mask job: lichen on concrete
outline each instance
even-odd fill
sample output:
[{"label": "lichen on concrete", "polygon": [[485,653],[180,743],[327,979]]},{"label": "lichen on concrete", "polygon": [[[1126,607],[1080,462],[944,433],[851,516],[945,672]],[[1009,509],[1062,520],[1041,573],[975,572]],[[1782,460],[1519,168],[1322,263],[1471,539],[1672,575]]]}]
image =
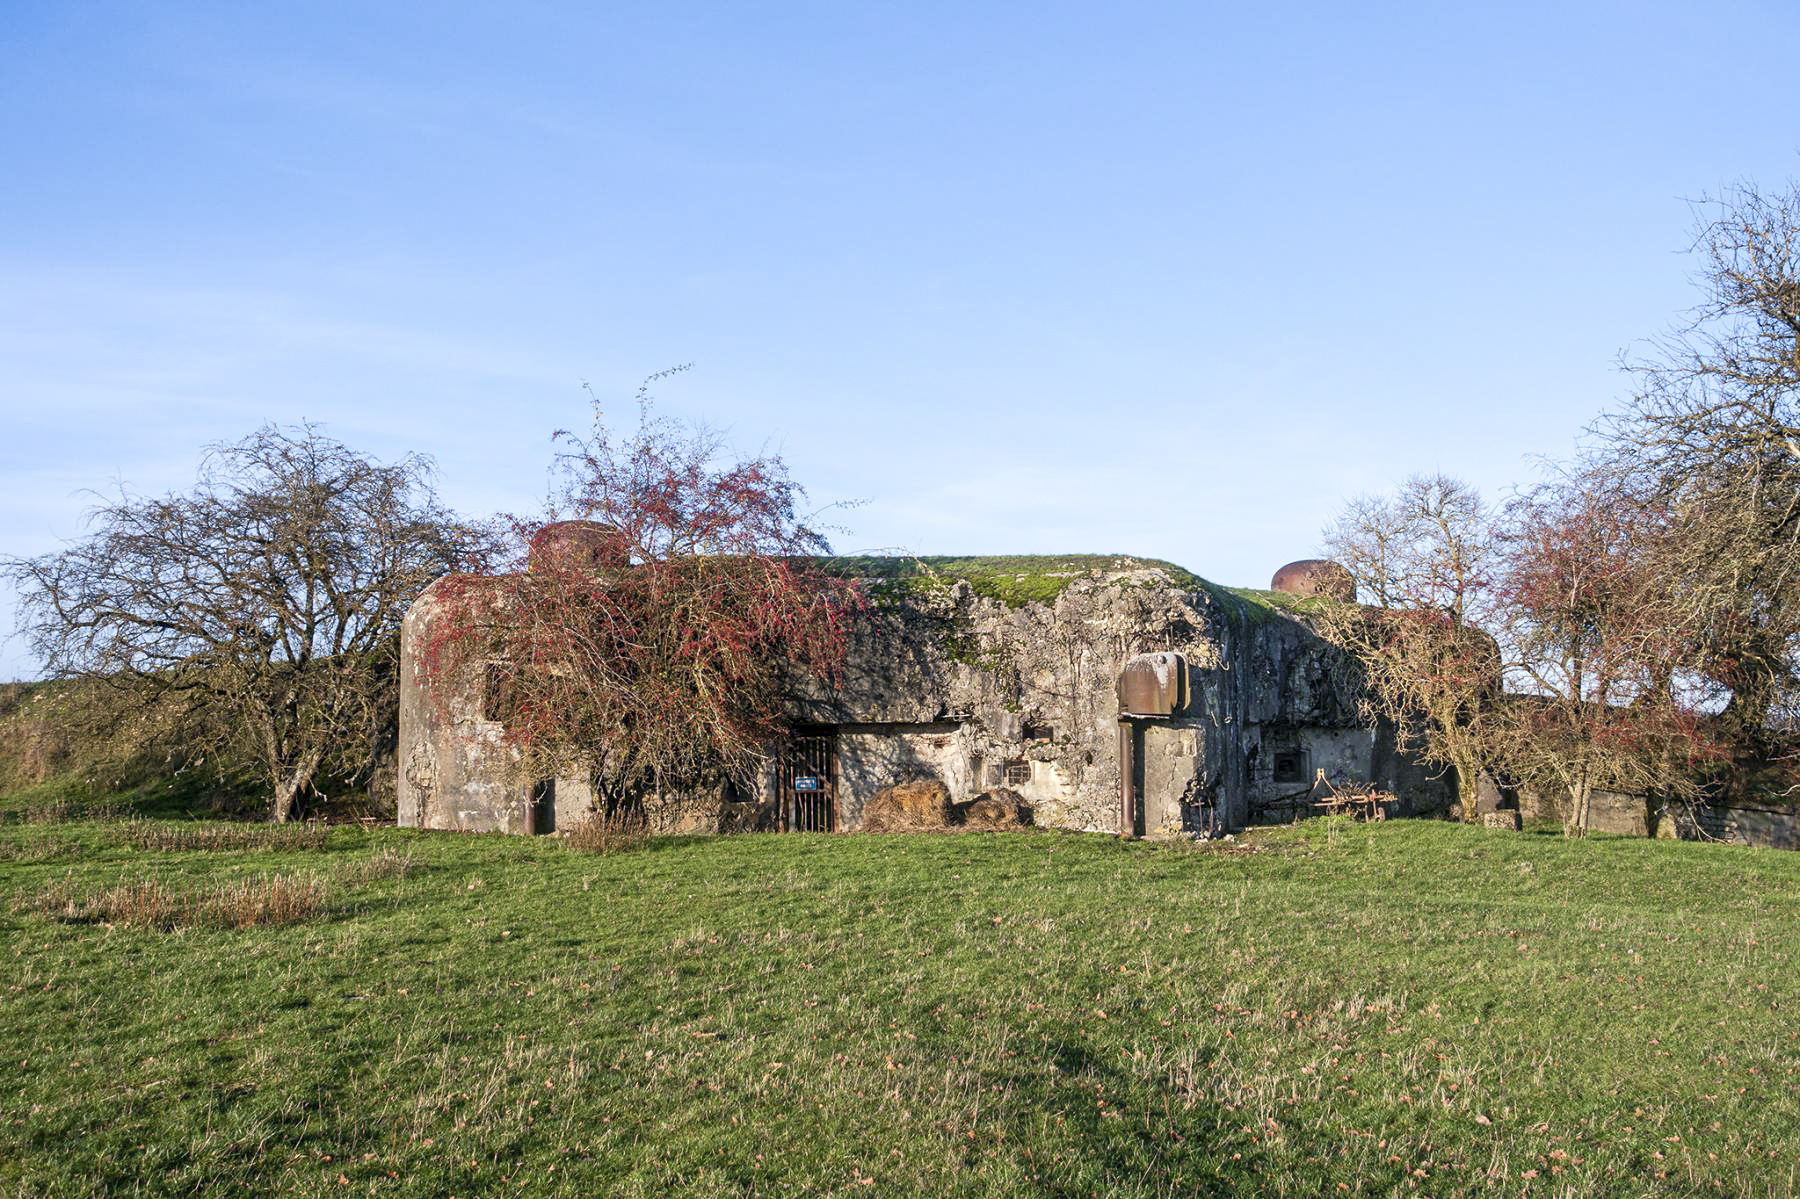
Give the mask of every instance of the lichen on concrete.
[{"label": "lichen on concrete", "polygon": [[[1170,563],[1113,554],[1020,557],[873,557],[832,559],[831,571],[869,581],[870,610],[853,634],[848,664],[834,682],[792,678],[790,710],[794,724],[830,730],[837,746],[836,821],[844,831],[859,827],[864,805],[883,788],[920,779],[940,782],[956,804],[1003,786],[1012,789],[1045,826],[1113,832],[1120,829],[1119,705],[1113,688],[1126,661],[1139,654],[1177,652],[1188,670],[1186,708],[1158,722],[1127,721],[1136,751],[1134,778],[1145,832],[1173,833],[1238,827],[1287,786],[1274,764],[1305,760],[1429,800],[1434,785],[1405,774],[1405,758],[1359,719],[1355,665],[1311,631],[1296,597],[1222,588]],[[417,671],[403,679],[403,821],[449,827],[518,829],[522,800],[497,779],[506,764],[503,738],[468,714],[469,698],[449,694],[424,703]],[[409,636],[418,637],[431,618],[429,596],[408,620]],[[582,793],[557,783],[555,821],[565,823],[564,800]],[[763,788],[763,803],[774,801],[773,773]]]}]

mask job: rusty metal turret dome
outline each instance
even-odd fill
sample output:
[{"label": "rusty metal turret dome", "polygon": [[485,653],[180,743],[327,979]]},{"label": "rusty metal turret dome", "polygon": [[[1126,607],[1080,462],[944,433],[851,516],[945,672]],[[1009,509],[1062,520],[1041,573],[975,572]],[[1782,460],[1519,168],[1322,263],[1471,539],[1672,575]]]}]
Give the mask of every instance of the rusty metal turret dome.
[{"label": "rusty metal turret dome", "polygon": [[547,524],[532,535],[529,545],[529,566],[531,570],[552,569],[604,569],[629,565],[629,550],[617,528],[604,523],[586,520],[565,520]]},{"label": "rusty metal turret dome", "polygon": [[1318,597],[1347,601],[1355,599],[1356,588],[1354,578],[1346,567],[1327,559],[1304,559],[1289,563],[1275,572],[1270,584],[1270,590],[1300,597]]}]

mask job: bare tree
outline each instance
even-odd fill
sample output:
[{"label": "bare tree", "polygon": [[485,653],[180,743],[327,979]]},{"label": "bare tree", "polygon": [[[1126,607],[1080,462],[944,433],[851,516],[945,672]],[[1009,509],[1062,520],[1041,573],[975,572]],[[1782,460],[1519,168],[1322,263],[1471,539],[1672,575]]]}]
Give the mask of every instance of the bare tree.
[{"label": "bare tree", "polygon": [[1624,411],[1602,424],[1604,465],[1662,504],[1681,534],[1665,547],[1665,577],[1678,582],[1709,659],[1706,670],[1729,691],[1725,725],[1752,739],[1793,708],[1800,693],[1796,656],[1800,649],[1800,186],[1790,183],[1784,192],[1770,194],[1745,183],[1695,205],[1699,218],[1693,247],[1703,299],[1687,321],[1626,364],[1637,385]]},{"label": "bare tree", "polygon": [[1465,483],[1440,476],[1410,478],[1390,497],[1360,497],[1326,533],[1327,551],[1350,570],[1374,605],[1325,605],[1315,618],[1324,633],[1359,657],[1365,672],[1365,712],[1389,720],[1428,761],[1456,769],[1465,819],[1474,819],[1479,774],[1490,769],[1529,786],[1566,793],[1565,832],[1584,835],[1596,789],[1615,789],[1692,799],[1718,756],[1717,723],[1706,714],[1717,695],[1707,676],[1699,610],[1685,586],[1669,575],[1671,560],[1684,551],[1670,509],[1615,475],[1591,473],[1558,479],[1493,514]]},{"label": "bare tree", "polygon": [[1440,612],[1456,623],[1466,623],[1478,610],[1486,593],[1490,549],[1487,528],[1491,513],[1477,491],[1459,478],[1438,474],[1409,476],[1391,495],[1363,495],[1353,498],[1323,536],[1327,554],[1350,571],[1362,597],[1375,606],[1394,609],[1425,609]]},{"label": "bare tree", "polygon": [[290,819],[300,798],[329,776],[346,781],[367,775],[394,716],[398,624],[408,604],[430,580],[467,562],[484,544],[480,532],[453,519],[430,492],[430,461],[415,454],[385,465],[328,438],[311,425],[286,429],[270,425],[237,442],[208,447],[193,491],[153,499],[122,492],[89,511],[89,535],[61,552],[0,563],[21,590],[21,629],[49,672],[99,680],[128,702],[153,704],[182,722],[194,747],[216,746],[258,763],[270,787],[273,819]]},{"label": "bare tree", "polygon": [[1393,494],[1355,497],[1324,535],[1325,553],[1350,571],[1368,605],[1325,605],[1314,618],[1324,634],[1359,658],[1365,674],[1364,717],[1390,721],[1402,743],[1418,748],[1427,762],[1456,772],[1464,820],[1476,820],[1477,787],[1488,756],[1484,721],[1501,683],[1500,659],[1494,640],[1479,626],[1492,610],[1490,512],[1477,492],[1459,479],[1437,475],[1408,477]]},{"label": "bare tree", "polygon": [[[1441,480],[1411,479],[1395,497],[1358,498],[1327,533],[1327,551],[1351,570],[1372,610],[1340,609],[1321,615],[1323,628],[1364,659],[1373,708],[1424,737],[1428,757],[1466,772],[1471,761],[1495,761],[1570,794],[1568,832],[1585,831],[1593,789],[1607,787],[1692,797],[1714,776],[1728,742],[1742,779],[1785,749],[1776,730],[1800,717],[1800,186],[1775,194],[1744,184],[1696,205],[1701,302],[1686,321],[1626,364],[1636,386],[1624,410],[1601,423],[1598,445],[1577,474],[1540,489],[1509,506],[1501,548],[1453,530],[1481,528],[1487,517]],[[1516,698],[1490,704],[1482,696],[1502,664]]]},{"label": "bare tree", "polygon": [[1717,723],[1708,713],[1714,693],[1697,667],[1701,661],[1690,604],[1666,576],[1667,547],[1679,537],[1663,510],[1606,487],[1603,479],[1590,476],[1546,485],[1510,504],[1502,531],[1495,611],[1514,694],[1492,707],[1483,723],[1483,739],[1493,755],[1527,783],[1559,787],[1566,795],[1565,834],[1579,837],[1587,831],[1594,791],[1605,788],[1691,801],[1700,793],[1708,768],[1724,756]]}]

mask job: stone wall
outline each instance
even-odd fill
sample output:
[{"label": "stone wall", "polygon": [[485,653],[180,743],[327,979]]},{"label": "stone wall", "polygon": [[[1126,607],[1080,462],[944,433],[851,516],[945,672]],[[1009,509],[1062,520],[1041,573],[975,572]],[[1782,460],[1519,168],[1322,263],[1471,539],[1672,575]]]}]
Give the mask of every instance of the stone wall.
[{"label": "stone wall", "polygon": [[[1592,795],[1588,825],[1591,831],[1631,836],[1694,840],[1713,840],[1736,844],[1787,849],[1800,848],[1800,814],[1791,808],[1768,806],[1731,806],[1719,804],[1671,805],[1644,795],[1600,790]],[[1562,823],[1569,801],[1565,793],[1524,789],[1519,792],[1520,811],[1525,820]]]},{"label": "stone wall", "polygon": [[[1800,849],[1800,814],[1785,808],[1707,806],[1694,813],[1693,830],[1680,829],[1694,837],[1702,836],[1732,843],[1784,849]],[[1677,829],[1684,822],[1677,820]]]}]

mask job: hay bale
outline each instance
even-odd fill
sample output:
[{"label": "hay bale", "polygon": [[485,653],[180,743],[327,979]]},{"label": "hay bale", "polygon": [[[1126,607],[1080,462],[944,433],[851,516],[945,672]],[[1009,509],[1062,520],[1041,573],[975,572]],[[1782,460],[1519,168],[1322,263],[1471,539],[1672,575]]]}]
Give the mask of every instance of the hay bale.
[{"label": "hay bale", "polygon": [[865,832],[897,832],[941,830],[946,827],[949,810],[949,790],[941,781],[933,779],[894,784],[879,791],[865,804],[862,827]]},{"label": "hay bale", "polygon": [[986,792],[968,803],[955,806],[956,822],[969,829],[986,830],[1026,827],[1033,823],[1033,811],[1018,793],[1010,789],[1002,788]]}]

